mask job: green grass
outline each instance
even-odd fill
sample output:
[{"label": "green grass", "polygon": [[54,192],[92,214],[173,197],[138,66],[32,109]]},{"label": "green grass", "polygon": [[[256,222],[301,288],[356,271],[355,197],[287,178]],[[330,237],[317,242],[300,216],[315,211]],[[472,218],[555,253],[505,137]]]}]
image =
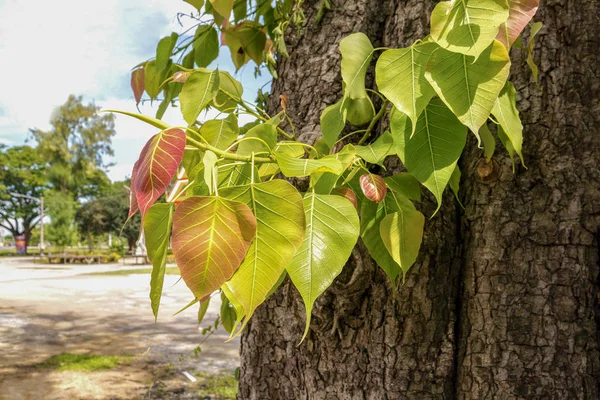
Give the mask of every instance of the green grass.
[{"label": "green grass", "polygon": [[[151,266],[146,268],[126,269],[110,271],[96,272],[84,274],[82,275],[89,276],[118,276],[136,274],[150,274],[152,270]],[[175,266],[176,267],[167,267],[165,273],[168,275],[180,275],[179,268]]]},{"label": "green grass", "polygon": [[231,400],[236,398],[238,390],[238,382],[230,371],[224,371],[216,374],[202,373],[195,373],[199,381],[199,387],[200,389],[198,393],[200,397],[205,396],[217,396],[217,399],[227,400]]},{"label": "green grass", "polygon": [[87,372],[110,369],[114,368],[130,360],[130,357],[110,356],[106,356],[86,354],[79,354],[64,353],[50,357],[45,361],[37,365],[38,367],[54,369],[60,371],[80,371]]}]

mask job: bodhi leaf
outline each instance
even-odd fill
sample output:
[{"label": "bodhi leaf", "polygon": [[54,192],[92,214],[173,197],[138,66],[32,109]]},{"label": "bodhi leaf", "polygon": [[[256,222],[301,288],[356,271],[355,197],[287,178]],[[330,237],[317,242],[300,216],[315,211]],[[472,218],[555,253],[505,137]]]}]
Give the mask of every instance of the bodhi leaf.
[{"label": "bodhi leaf", "polygon": [[302,245],[286,267],[288,273],[303,299],[306,313],[306,325],[302,341],[306,337],[310,324],[312,307],[317,297],[327,289],[341,272],[358,238],[360,229],[358,215],[352,203],[343,197],[334,195],[321,195],[308,192],[304,198],[304,207],[306,222],[306,231]]},{"label": "bodhi leaf", "polygon": [[219,120],[211,120],[207,121],[201,126],[200,131],[201,136],[205,138],[209,144],[219,149],[223,150],[230,146],[236,139],[239,132],[237,117],[232,113],[226,118]]},{"label": "bodhi leaf", "polygon": [[412,131],[408,117],[396,111],[392,114],[391,127],[397,146],[398,154],[407,169],[413,176],[433,193],[436,198],[438,205],[437,211],[441,205],[443,193],[466,143],[466,129],[443,103],[437,98],[430,102],[419,118],[414,136],[410,139]]},{"label": "bodhi leaf", "polygon": [[145,89],[148,95],[151,99],[155,99],[158,95],[160,93],[161,77],[160,71],[157,69],[155,61],[148,61],[144,66],[144,83]]},{"label": "bodhi leaf", "polygon": [[174,209],[172,204],[154,204],[148,211],[143,221],[145,238],[149,258],[153,265],[152,269],[150,287],[150,296],[152,311],[157,320],[163,286],[167,255],[168,250]]},{"label": "bodhi leaf", "polygon": [[276,284],[289,261],[296,252],[304,237],[305,227],[305,219],[302,198],[296,189],[287,181],[279,180],[273,180],[267,182],[238,187],[225,188],[220,191],[221,196],[247,204],[251,209],[257,220],[256,235],[240,268],[226,285],[243,307],[246,315],[241,331],[258,306],[265,300],[272,287]]},{"label": "bodhi leaf", "polygon": [[524,167],[524,160],[522,154],[523,128],[516,105],[516,98],[517,94],[513,84],[511,82],[507,82],[500,95],[496,100],[493,107],[492,112],[496,120],[504,130],[504,132],[510,141],[514,150],[519,156]]},{"label": "bodhi leaf", "polygon": [[[269,123],[263,123],[251,128],[244,136],[245,140],[239,144],[237,154],[242,155],[248,155],[262,153],[268,153],[277,145],[277,131],[276,126]],[[256,138],[261,140],[247,140],[251,138]]]},{"label": "bodhi leaf", "polygon": [[476,61],[471,57],[445,50],[440,48],[434,51],[427,65],[426,76],[438,95],[464,125],[470,128],[473,133],[477,135],[480,127],[485,123],[489,116],[495,101],[507,80],[510,68],[510,61],[506,49],[499,42],[495,41],[487,48]]},{"label": "bodhi leaf", "polygon": [[183,86],[182,90],[179,97],[181,105],[181,112],[186,122],[191,125],[195,123],[200,113],[211,101],[217,93],[219,86],[219,76],[218,71],[212,71],[204,69],[200,69],[194,71]]},{"label": "bodhi leaf", "polygon": [[208,309],[210,302],[210,296],[200,303],[200,304],[198,312],[198,324],[201,324]]},{"label": "bodhi leaf", "polygon": [[288,177],[302,177],[310,175],[315,172],[330,172],[337,175],[341,174],[343,170],[343,165],[339,160],[332,156],[327,156],[320,159],[303,159],[290,157],[289,155],[282,152],[277,152],[275,155],[280,168],[283,174]]},{"label": "bodhi leaf", "polygon": [[506,149],[509,155],[512,165],[513,174],[515,171],[515,159],[514,161],[515,150],[510,139],[500,124],[497,127],[497,132],[499,140],[500,140]]},{"label": "bodhi leaf", "polygon": [[481,127],[479,132],[482,142],[484,150],[484,154],[488,163],[491,159],[495,151],[496,143],[494,138],[486,122]]},{"label": "bodhi leaf", "polygon": [[394,288],[396,284],[396,279],[401,272],[401,268],[393,259],[387,250],[382,239],[380,232],[380,224],[384,217],[399,210],[392,200],[391,196],[387,196],[382,203],[376,203],[368,201],[363,201],[361,207],[361,237],[371,256],[389,278]]},{"label": "bodhi leaf", "polygon": [[346,110],[342,108],[343,100],[342,98],[338,102],[325,108],[320,118],[320,124],[324,140],[327,145],[332,148],[343,130],[346,122]]},{"label": "bodhi leaf", "polygon": [[381,176],[372,173],[368,173],[360,176],[360,187],[363,193],[369,200],[379,203],[383,200],[387,192],[387,188],[385,182]]},{"label": "bodhi leaf", "polygon": [[421,201],[421,188],[418,181],[414,176],[406,172],[402,172],[385,178],[384,179],[385,182],[390,189],[412,200]]},{"label": "bodhi leaf", "polygon": [[250,209],[243,203],[219,197],[205,197],[195,196],[184,200],[177,208],[174,215],[172,244],[173,252],[183,280],[198,300],[202,301],[231,277],[242,261],[256,233],[256,220]]},{"label": "bodhi leaf", "polygon": [[365,79],[366,73],[372,59],[374,49],[368,37],[363,33],[358,32],[350,35],[342,39],[339,46],[342,57],[341,66],[341,74],[345,87],[344,91],[346,96],[352,99],[357,99],[367,97],[367,93],[365,87]]},{"label": "bodhi leaf", "polygon": [[414,131],[418,117],[434,95],[435,92],[425,77],[425,68],[430,55],[438,46],[434,43],[420,43],[402,49],[388,50],[381,54],[376,66],[376,77],[377,85],[381,93],[387,97],[397,109],[408,115],[412,122]]},{"label": "bodhi leaf", "polygon": [[510,48],[533,17],[537,11],[539,4],[539,0],[508,0],[510,10],[508,19],[505,23],[501,24],[496,40],[500,41],[508,50]]},{"label": "bodhi leaf", "polygon": [[538,75],[539,71],[537,66],[533,58],[533,54],[535,42],[535,38],[543,26],[542,22],[537,22],[532,24],[531,25],[531,30],[528,43],[527,50],[527,62],[532,72],[534,80],[537,84],[538,81]]},{"label": "bodhi leaf", "polygon": [[451,177],[449,182],[449,186],[454,194],[456,199],[461,206],[462,207],[463,207],[459,197],[460,182],[461,176],[461,172],[458,166],[459,165],[457,165],[454,170]]},{"label": "bodhi leaf", "polygon": [[459,53],[478,58],[494,40],[498,33],[500,25],[508,19],[509,13],[507,0],[454,0],[440,2],[434,9],[431,15],[431,38],[443,48],[454,53]]},{"label": "bodhi leaf", "polygon": [[343,103],[342,107],[345,113],[348,122],[355,126],[359,126],[367,124],[374,118],[375,114],[373,103],[369,97],[364,97],[357,99],[346,98],[343,98]]},{"label": "bodhi leaf", "polygon": [[226,295],[222,291],[221,296],[221,306],[220,308],[221,322],[224,328],[227,332],[231,334],[235,326],[236,316],[235,308],[231,303]]},{"label": "bodhi leaf", "polygon": [[204,4],[204,0],[183,0],[188,3],[197,9],[200,10]]},{"label": "bodhi leaf", "polygon": [[360,157],[364,160],[369,163],[382,165],[383,162],[388,155],[395,153],[394,140],[390,132],[386,132],[382,135],[373,143],[367,146],[362,146],[358,145],[354,146],[356,150],[356,155]]},{"label": "bodhi leaf", "polygon": [[139,162],[132,187],[135,193],[142,216],[144,216],[153,203],[165,192],[168,186],[175,175],[178,167],[182,160],[185,148],[186,138],[185,132],[181,129],[177,128],[172,128],[154,135],[146,144],[140,153]]},{"label": "bodhi leaf", "polygon": [[400,195],[392,193],[393,200],[397,207],[398,211],[387,215],[381,220],[380,227],[380,232],[383,243],[394,261],[400,266],[404,276],[417,259],[422,240],[425,219],[422,213],[416,210],[411,201]]},{"label": "bodhi leaf", "polygon": [[134,97],[136,101],[136,104],[139,104],[142,96],[145,89],[144,82],[144,68],[138,68],[132,72],[131,77],[131,87],[134,94]]},{"label": "bodhi leaf", "polygon": [[335,195],[341,196],[345,198],[352,203],[352,204],[357,211],[358,211],[358,202],[356,194],[353,190],[347,187],[337,187],[332,190],[331,193]]},{"label": "bodhi leaf", "polygon": [[176,44],[178,37],[178,33],[172,33],[170,36],[164,37],[159,41],[157,45],[156,56],[156,67],[158,72],[161,73],[168,67],[170,58],[173,50]]},{"label": "bodhi leaf", "polygon": [[218,160],[218,156],[214,152],[210,151],[206,151],[202,159],[203,163],[203,169],[204,181],[207,186],[209,190],[209,195],[215,193],[217,182],[217,177],[218,169],[216,168],[216,164]]},{"label": "bodhi leaf", "polygon": [[193,43],[195,62],[198,67],[206,67],[217,58],[219,51],[219,46],[218,35],[216,29],[209,25],[199,25],[195,34],[196,38]]},{"label": "bodhi leaf", "polygon": [[[238,325],[245,316],[244,310],[241,304],[235,297],[226,284],[221,286],[222,293],[226,296],[230,303],[234,308],[236,316],[236,319],[233,325],[234,327]],[[228,333],[232,334],[233,330]]]},{"label": "bodhi leaf", "polygon": [[243,94],[243,87],[240,82],[235,79],[226,71],[219,71],[219,91],[212,104],[217,109],[224,112],[232,112],[237,107],[237,103],[235,100],[231,99],[229,95],[235,96],[236,98],[241,99]]},{"label": "bodhi leaf", "polygon": [[127,221],[134,215],[139,211],[139,205],[137,201],[137,197],[134,188],[135,182],[139,169],[140,160],[137,160],[134,164],[132,171],[130,182],[130,195],[129,193],[130,200],[130,204]]},{"label": "bodhi leaf", "polygon": [[233,8],[234,0],[209,0],[212,5],[212,6],[220,15],[226,19],[228,19],[230,15]]}]

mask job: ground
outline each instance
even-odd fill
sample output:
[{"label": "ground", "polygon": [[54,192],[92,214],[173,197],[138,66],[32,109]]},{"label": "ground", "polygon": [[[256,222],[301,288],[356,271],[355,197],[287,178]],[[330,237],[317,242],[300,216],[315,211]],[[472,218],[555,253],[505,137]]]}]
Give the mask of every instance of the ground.
[{"label": "ground", "polygon": [[[147,267],[136,271],[138,267],[117,265],[42,265],[25,258],[0,258],[0,400],[33,399],[76,399],[203,398],[222,389],[211,387],[216,382],[229,381],[239,363],[238,340],[227,342],[228,334],[221,329],[207,339],[200,330],[214,322],[219,310],[218,296],[214,298],[203,323],[199,328],[196,315],[197,307],[193,307],[176,316],[172,315],[194,298],[178,275],[166,275],[158,323],[155,324],[148,297],[149,277]],[[108,369],[92,371],[52,364],[63,353],[121,357],[110,359]],[[199,382],[193,383],[183,375],[184,371],[196,376]],[[202,352],[195,357],[194,349],[206,339],[201,346]],[[108,357],[97,357],[101,364]]]}]

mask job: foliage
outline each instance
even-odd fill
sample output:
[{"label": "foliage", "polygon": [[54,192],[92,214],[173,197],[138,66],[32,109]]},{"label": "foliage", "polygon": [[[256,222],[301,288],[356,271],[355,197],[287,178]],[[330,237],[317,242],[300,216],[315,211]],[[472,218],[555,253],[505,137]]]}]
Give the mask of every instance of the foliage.
[{"label": "foliage", "polygon": [[[164,241],[170,232],[170,217],[154,224],[153,207],[168,210],[175,204],[172,226],[173,251],[185,282],[201,305],[220,286],[224,304],[220,318],[233,336],[240,333],[257,307],[276,289],[287,273],[305,302],[307,335],[314,300],[329,287],[345,265],[360,235],[371,255],[395,285],[400,274],[404,278],[418,257],[426,218],[413,204],[421,198],[419,183],[434,195],[440,209],[447,186],[458,196],[460,175],[457,165],[470,130],[480,141],[490,143],[487,121],[497,124],[502,143],[521,157],[522,128],[516,108],[516,94],[508,79],[510,67],[509,45],[532,17],[538,2],[527,2],[528,13],[521,13],[524,2],[516,0],[468,0],[439,2],[431,15],[431,35],[403,49],[375,49],[365,34],[356,32],[340,41],[343,98],[325,109],[320,119],[323,138],[312,145],[297,142],[283,95],[281,111],[274,116],[241,98],[241,84],[217,70],[206,68],[216,56],[218,29],[238,68],[251,61],[274,70],[273,50],[286,57],[284,27],[303,22],[302,1],[249,2],[254,6],[237,13],[231,0],[191,1],[198,10],[198,29],[193,37],[170,35],[158,44],[156,59],[140,65],[132,77],[136,99],[143,92],[138,75],[145,74],[145,92],[153,100],[161,87],[167,104],[178,97],[186,127],[171,127],[151,117],[126,113],[155,126],[161,131],[147,142],[133,171],[131,214],[140,209],[147,235],[159,238],[152,257],[157,274],[164,270]],[[383,178],[380,174],[387,158],[398,156],[408,171]],[[377,52],[382,52],[374,69],[379,89],[372,98],[366,84],[366,75]],[[243,113],[257,118],[250,129],[237,129],[235,120]],[[390,117],[390,130],[373,142],[373,133],[379,121]],[[200,113],[211,108],[221,111],[220,118],[199,122]],[[282,178],[299,178],[303,193]],[[340,134],[348,123],[358,128],[341,139]],[[165,192],[167,205],[154,203]],[[158,280],[151,290],[160,291]],[[484,152],[491,157],[489,143]]]},{"label": "foliage", "polygon": [[36,150],[29,146],[19,146],[8,148],[0,144],[0,226],[10,231],[13,236],[25,235],[28,240],[33,229],[39,222],[39,215],[40,209],[39,202],[33,199],[20,197],[14,197],[11,193],[38,198],[42,196],[47,188],[46,181],[47,166]]},{"label": "foliage", "polygon": [[52,243],[61,248],[72,245],[77,241],[77,232],[75,223],[74,223],[77,210],[77,203],[72,198],[69,193],[54,190],[50,192],[46,199],[47,208],[47,212],[51,220],[47,230],[48,234],[48,238]]},{"label": "foliage", "polygon": [[114,126],[114,117],[110,115],[98,115],[99,108],[92,103],[84,105],[81,98],[71,95],[66,102],[55,111],[51,119],[51,128],[48,132],[37,129],[30,129],[30,135],[38,144],[37,149],[43,160],[49,164],[48,178],[52,186],[58,190],[71,192],[74,198],[97,195],[102,189],[110,184],[104,170],[107,166],[103,160],[104,156],[113,154],[110,140],[115,133]]}]

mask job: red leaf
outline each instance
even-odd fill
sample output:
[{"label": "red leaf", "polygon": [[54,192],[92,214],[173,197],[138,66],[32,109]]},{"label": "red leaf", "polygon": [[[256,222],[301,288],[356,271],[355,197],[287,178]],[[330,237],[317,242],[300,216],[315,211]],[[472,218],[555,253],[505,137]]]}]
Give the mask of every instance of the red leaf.
[{"label": "red leaf", "polygon": [[142,150],[138,161],[139,165],[132,188],[135,192],[138,205],[143,217],[147,211],[152,205],[166,190],[176,173],[178,167],[182,160],[186,142],[186,136],[184,130],[177,128],[170,128],[155,135],[148,141]]},{"label": "red leaf", "polygon": [[216,197],[194,196],[185,200],[179,205],[174,213],[172,235],[172,249],[183,280],[197,298],[202,299],[209,295],[230,279],[233,274],[238,268],[245,256],[252,241],[256,235],[257,224],[256,219],[249,207],[242,202]]},{"label": "red leaf", "polygon": [[137,160],[133,167],[131,178],[130,187],[130,207],[128,217],[129,220],[139,209],[137,199],[134,188],[134,183],[136,179],[139,167],[139,160]]},{"label": "red leaf", "polygon": [[353,204],[354,208],[358,210],[358,204],[356,195],[352,189],[345,187],[337,187],[332,190],[332,194],[338,195],[344,197],[350,201]]},{"label": "red leaf", "polygon": [[132,72],[131,77],[131,87],[133,91],[136,102],[136,105],[140,103],[142,95],[145,89],[144,78],[145,80],[144,72],[144,68],[138,68]]},{"label": "red leaf", "polygon": [[502,43],[508,50],[520,34],[536,13],[539,5],[539,0],[509,0],[509,4],[510,10],[509,17],[506,23],[501,25],[496,39]]},{"label": "red leaf", "polygon": [[385,182],[381,176],[372,174],[368,173],[370,174],[365,174],[360,177],[360,185],[361,189],[366,197],[371,200],[377,203],[381,202],[384,198],[387,192],[387,188]]}]

